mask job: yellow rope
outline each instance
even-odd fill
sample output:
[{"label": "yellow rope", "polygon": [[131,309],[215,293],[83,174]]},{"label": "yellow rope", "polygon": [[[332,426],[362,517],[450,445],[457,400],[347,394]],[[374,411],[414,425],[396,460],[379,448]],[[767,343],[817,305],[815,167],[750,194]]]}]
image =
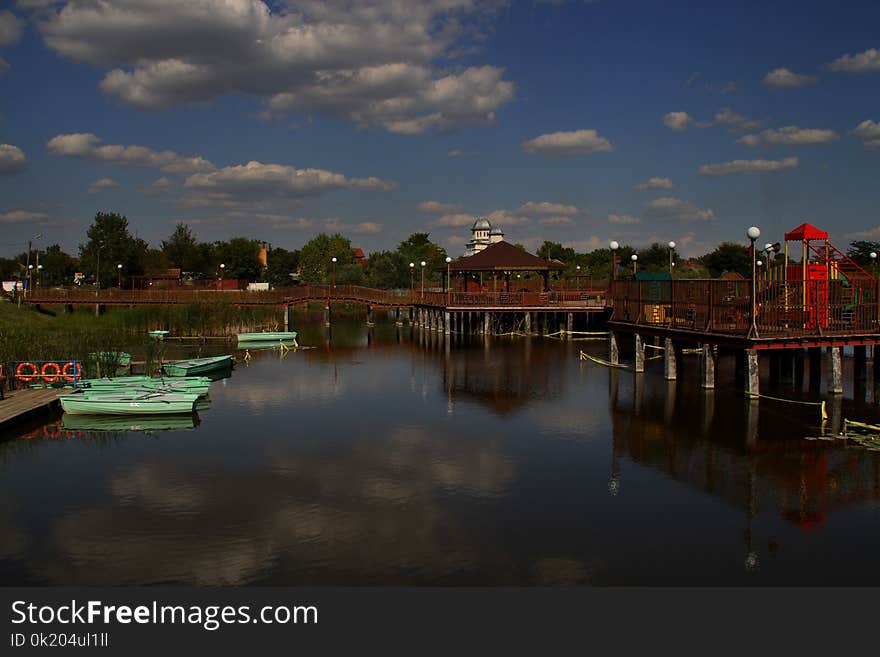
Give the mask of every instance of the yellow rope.
[{"label": "yellow rope", "polygon": [[580,360],[590,360],[599,364],[604,365],[610,367],[614,367],[624,369],[628,369],[628,366],[619,364],[615,364],[605,360],[590,355],[580,350]]},{"label": "yellow rope", "polygon": [[856,427],[870,430],[880,432],[880,426],[844,419],[844,430],[848,426],[852,426]]},{"label": "yellow rope", "polygon": [[754,396],[759,398],[782,402],[815,406],[820,406],[821,419],[824,421],[829,418],[826,408],[826,403],[824,400],[820,402],[814,402],[781,398],[761,394]]}]

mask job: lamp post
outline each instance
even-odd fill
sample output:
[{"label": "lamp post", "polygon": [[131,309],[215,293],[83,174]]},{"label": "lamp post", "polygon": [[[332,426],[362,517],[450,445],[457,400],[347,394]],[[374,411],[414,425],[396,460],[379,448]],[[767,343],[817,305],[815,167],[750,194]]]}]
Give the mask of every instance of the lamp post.
[{"label": "lamp post", "polygon": [[426,261],[420,261],[421,271],[421,300],[424,301],[424,276]]},{"label": "lamp post", "polygon": [[669,270],[670,276],[672,276],[674,267],[674,251],[676,247],[676,243],[673,241],[668,242],[669,252]]},{"label": "lamp post", "polygon": [[117,263],[118,281],[118,288],[122,289],[121,288],[121,283],[122,269],[123,267],[121,263]]},{"label": "lamp post", "polygon": [[451,292],[450,264],[453,259],[448,256],[445,259],[447,266],[447,306],[450,306]]},{"label": "lamp post", "polygon": [[43,266],[42,264],[38,264],[37,267],[37,285],[41,287],[42,286]]},{"label": "lamp post", "polygon": [[750,240],[751,244],[752,276],[751,307],[751,323],[748,335],[749,338],[758,338],[758,333],[756,323],[756,294],[757,290],[756,283],[756,270],[757,264],[755,248],[755,242],[760,236],[761,232],[758,227],[752,226],[747,231],[747,235]]},{"label": "lamp post", "polygon": [[32,287],[33,278],[32,273],[33,273],[34,265],[32,264],[28,264],[28,290],[29,294]]},{"label": "lamp post", "polygon": [[633,267],[633,275],[635,276],[637,272],[637,267],[638,255],[636,254],[632,254],[631,259]]},{"label": "lamp post", "polygon": [[334,289],[336,284],[336,282],[335,284],[336,278],[336,270],[337,256],[336,258],[335,256],[331,258],[332,266],[332,285]]},{"label": "lamp post", "polygon": [[872,251],[869,255],[871,259],[872,267],[872,277],[873,275],[876,279],[876,266],[877,258],[878,254],[876,252]]},{"label": "lamp post", "polygon": [[224,276],[225,265],[226,264],[222,263],[219,265],[220,269],[220,280],[221,284],[220,286],[222,290],[222,283]]},{"label": "lamp post", "polygon": [[[30,289],[30,271],[32,270],[32,266],[30,262],[30,258],[32,247],[32,242],[39,239],[43,237],[42,233],[38,233],[31,238],[28,242],[28,250],[26,262],[26,267],[28,271],[29,281],[28,286]],[[30,290],[28,288],[28,293]]]},{"label": "lamp post", "polygon": [[612,280],[616,280],[616,252],[619,247],[619,243],[615,240],[612,240],[609,245],[611,252],[611,266]]},{"label": "lamp post", "polygon": [[414,289],[414,269],[415,265],[414,261],[409,263],[410,273],[410,298],[413,299]]},{"label": "lamp post", "polygon": [[576,285],[578,292],[580,289],[580,271],[581,267],[580,265],[576,265]]}]

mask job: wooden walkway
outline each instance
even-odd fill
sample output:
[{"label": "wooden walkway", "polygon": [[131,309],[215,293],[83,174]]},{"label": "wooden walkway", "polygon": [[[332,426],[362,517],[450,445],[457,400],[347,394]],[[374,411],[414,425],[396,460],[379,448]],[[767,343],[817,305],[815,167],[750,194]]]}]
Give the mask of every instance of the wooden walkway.
[{"label": "wooden walkway", "polygon": [[0,401],[0,429],[33,413],[43,410],[47,410],[59,404],[59,397],[61,390],[49,388],[47,389],[25,389],[4,392],[5,398]]}]

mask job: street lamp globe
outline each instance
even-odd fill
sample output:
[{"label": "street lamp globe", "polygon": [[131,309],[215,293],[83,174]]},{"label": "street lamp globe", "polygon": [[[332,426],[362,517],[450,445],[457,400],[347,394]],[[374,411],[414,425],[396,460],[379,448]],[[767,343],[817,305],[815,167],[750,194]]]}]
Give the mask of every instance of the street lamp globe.
[{"label": "street lamp globe", "polygon": [[631,260],[634,262],[636,262],[638,259],[638,255],[636,254],[632,254],[631,256]]},{"label": "street lamp globe", "polygon": [[876,260],[878,255],[876,252],[872,251],[869,255],[872,260]]},{"label": "street lamp globe", "polygon": [[414,262],[410,262],[409,265],[409,266],[411,269],[414,268],[415,264]]},{"label": "street lamp globe", "polygon": [[452,259],[451,257],[447,256],[445,260],[447,264],[450,263],[451,263]]},{"label": "street lamp globe", "polygon": [[28,267],[29,270],[33,270],[34,266],[35,265],[29,264]]},{"label": "street lamp globe", "polygon": [[331,262],[335,263],[337,262],[337,258],[335,256],[331,258]]},{"label": "street lamp globe", "polygon": [[225,264],[223,263],[222,262],[219,266],[221,270],[225,269]]},{"label": "street lamp globe", "polygon": [[747,235],[750,240],[756,240],[760,237],[761,233],[760,228],[753,226],[747,229]]},{"label": "street lamp globe", "polygon": [[117,264],[117,269],[121,270],[122,268],[122,264]]},{"label": "street lamp globe", "polygon": [[673,241],[671,241],[668,243],[668,247],[671,249],[675,249],[676,245],[677,244]]},{"label": "street lamp globe", "polygon": [[421,261],[420,263],[421,267],[425,267],[427,263],[425,262],[427,261]]},{"label": "street lamp globe", "polygon": [[620,247],[619,243],[615,240],[611,240],[613,241],[610,241],[609,246],[612,250],[616,250]]},{"label": "street lamp globe", "polygon": [[757,260],[755,265],[759,267],[763,265],[763,264],[762,260]]}]

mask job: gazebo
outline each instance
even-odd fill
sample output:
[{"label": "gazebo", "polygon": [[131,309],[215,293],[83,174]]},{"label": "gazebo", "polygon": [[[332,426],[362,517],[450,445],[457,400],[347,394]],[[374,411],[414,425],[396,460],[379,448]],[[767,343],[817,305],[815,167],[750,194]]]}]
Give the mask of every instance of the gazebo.
[{"label": "gazebo", "polygon": [[466,292],[467,274],[491,274],[496,284],[499,277],[504,276],[504,292],[510,292],[510,279],[511,273],[525,272],[534,272],[540,274],[543,280],[543,291],[549,291],[549,272],[564,270],[565,266],[562,262],[555,260],[545,260],[505,241],[501,241],[487,247],[474,255],[456,259],[448,264],[449,275],[458,274],[462,276],[464,289]]}]

